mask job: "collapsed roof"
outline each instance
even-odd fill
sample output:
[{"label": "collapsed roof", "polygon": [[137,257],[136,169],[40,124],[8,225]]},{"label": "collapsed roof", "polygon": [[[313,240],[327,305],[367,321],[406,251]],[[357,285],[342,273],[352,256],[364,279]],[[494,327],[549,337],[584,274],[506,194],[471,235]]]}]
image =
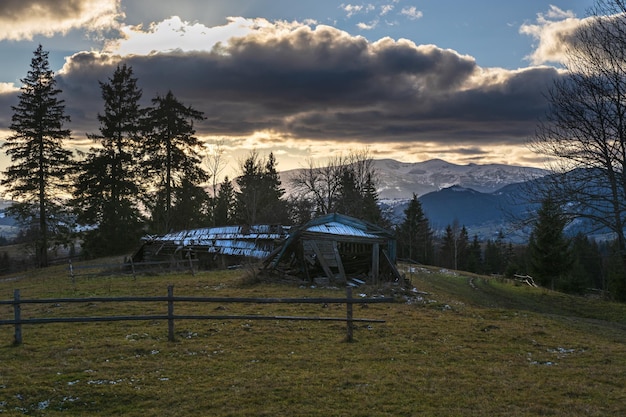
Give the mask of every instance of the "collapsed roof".
[{"label": "collapsed roof", "polygon": [[310,281],[320,276],[327,278],[331,282],[346,282],[351,278],[359,278],[364,282],[377,283],[383,280],[397,280],[402,279],[395,266],[396,256],[396,242],[393,233],[374,224],[344,215],[333,213],[312,220],[300,227],[291,230],[286,240],[271,254],[264,261],[265,268],[303,275]]},{"label": "collapsed roof", "polygon": [[301,278],[311,282],[321,279],[331,283],[346,283],[355,279],[360,282],[378,283],[382,281],[397,281],[401,278],[395,266],[396,256],[396,242],[393,233],[381,227],[365,221],[344,215],[333,213],[314,219],[299,227],[288,227],[277,225],[225,226],[180,231],[159,236],[145,236],[142,248],[132,257],[135,261],[182,257],[193,257],[206,262],[206,267],[224,267],[240,263],[244,259],[263,260],[263,269]]},{"label": "collapsed roof", "polygon": [[170,233],[159,236],[147,236],[143,238],[143,257],[162,257],[179,253],[209,254],[261,259],[265,258],[274,250],[276,243],[286,238],[288,228],[278,225],[245,225],[241,226],[232,226],[201,228]]}]

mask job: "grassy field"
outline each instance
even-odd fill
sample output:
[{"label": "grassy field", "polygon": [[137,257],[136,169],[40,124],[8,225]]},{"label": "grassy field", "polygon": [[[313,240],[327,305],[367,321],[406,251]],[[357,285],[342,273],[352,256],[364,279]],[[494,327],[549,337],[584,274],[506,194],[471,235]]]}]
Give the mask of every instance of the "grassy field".
[{"label": "grassy field", "polygon": [[[397,303],[355,306],[354,318],[384,319],[385,323],[357,323],[352,344],[345,341],[345,323],[309,321],[176,321],[176,342],[168,342],[166,322],[132,322],[23,325],[23,345],[13,346],[13,326],[0,326],[0,413],[4,415],[205,416],[604,416],[626,415],[626,305],[565,295],[488,278],[421,270],[410,273],[413,291],[384,290],[384,294],[396,296]],[[174,284],[176,295],[224,297],[344,297],[345,289],[299,287],[295,285],[249,284],[239,271],[171,275],[80,277],[72,283],[65,268],[60,267],[0,278],[0,300],[12,299],[14,288],[20,288],[22,298],[145,296],[166,296],[167,284]],[[302,305],[209,304],[177,308],[176,314],[247,314],[344,317],[345,305]],[[23,305],[23,318],[80,315],[165,314],[165,303],[141,304],[84,303]],[[12,308],[0,305],[0,319],[12,318]],[[356,294],[379,295],[378,289],[358,288]]]}]

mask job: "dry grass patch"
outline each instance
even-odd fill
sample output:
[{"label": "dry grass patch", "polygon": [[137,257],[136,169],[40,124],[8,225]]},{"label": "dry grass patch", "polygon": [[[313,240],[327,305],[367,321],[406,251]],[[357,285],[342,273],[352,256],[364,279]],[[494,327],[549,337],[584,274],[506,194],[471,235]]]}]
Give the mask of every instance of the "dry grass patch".
[{"label": "dry grass patch", "polygon": [[[166,322],[131,322],[76,324],[24,325],[24,345],[12,346],[13,329],[8,325],[0,328],[0,411],[9,415],[116,415],[139,416],[237,415],[378,416],[448,415],[530,416],[625,415],[626,319],[624,305],[567,297],[547,291],[481,279],[471,288],[468,277],[422,272],[413,275],[413,286],[422,293],[396,294],[399,303],[355,306],[355,317],[385,319],[386,323],[356,324],[355,343],[345,343],[345,323],[311,321],[176,321],[176,343],[168,342]],[[72,283],[63,269],[54,270],[0,283],[0,299],[11,299],[14,288],[21,288],[22,298],[146,295],[166,295],[167,284],[174,283],[176,295],[223,297],[344,297],[344,289],[305,288],[272,284],[242,285],[238,271],[158,276],[81,278]],[[211,304],[184,308],[195,314],[236,314],[344,316],[345,305],[302,305]],[[107,314],[165,312],[165,304],[32,305],[23,316],[49,314]],[[2,318],[13,313],[2,305]]]}]

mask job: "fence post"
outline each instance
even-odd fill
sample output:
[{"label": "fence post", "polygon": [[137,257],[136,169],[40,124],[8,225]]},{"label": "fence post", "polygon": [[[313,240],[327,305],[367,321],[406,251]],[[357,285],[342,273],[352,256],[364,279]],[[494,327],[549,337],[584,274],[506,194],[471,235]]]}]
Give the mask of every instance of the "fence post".
[{"label": "fence post", "polygon": [[194,271],[192,259],[191,254],[191,248],[187,253],[188,258],[189,262],[189,265],[192,276],[195,276],[195,271]]},{"label": "fence post", "polygon": [[346,288],[346,298],[347,298],[346,302],[347,314],[346,318],[347,326],[347,334],[346,339],[348,343],[353,341],[353,314],[352,291],[352,287],[348,286]]},{"label": "fence post", "polygon": [[75,284],[75,278],[73,266],[72,261],[73,260],[69,259],[69,270],[72,284]]},{"label": "fence post", "polygon": [[172,342],[175,341],[174,328],[174,310],[173,289],[173,285],[169,284],[167,289],[168,293],[168,341]]},{"label": "fence post", "polygon": [[15,324],[14,341],[14,345],[22,345],[22,335],[21,316],[20,293],[20,289],[14,289],[14,316]]},{"label": "fence post", "polygon": [[132,255],[130,258],[131,269],[134,281],[135,279],[136,281],[136,275],[134,263]]}]

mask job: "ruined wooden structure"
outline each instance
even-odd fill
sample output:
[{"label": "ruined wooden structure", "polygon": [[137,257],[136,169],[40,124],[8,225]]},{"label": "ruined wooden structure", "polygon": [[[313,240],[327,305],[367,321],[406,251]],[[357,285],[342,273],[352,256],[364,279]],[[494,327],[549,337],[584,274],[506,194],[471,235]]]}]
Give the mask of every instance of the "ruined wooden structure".
[{"label": "ruined wooden structure", "polygon": [[314,219],[300,227],[291,229],[288,237],[264,262],[264,269],[278,271],[284,274],[297,275],[307,281],[340,285],[353,283],[358,284],[377,284],[387,281],[398,281],[402,279],[395,266],[396,258],[396,241],[393,233],[376,225],[344,215],[334,213]]},{"label": "ruined wooden structure", "polygon": [[198,259],[202,268],[224,268],[236,265],[240,265],[251,260],[257,262],[266,257],[275,249],[276,245],[284,240],[288,235],[288,228],[278,225],[244,225],[242,226],[232,226],[201,228],[176,232],[158,236],[147,236],[143,238],[143,245],[132,257],[133,261],[159,260]]},{"label": "ruined wooden structure", "polygon": [[133,262],[190,259],[197,260],[200,268],[224,268],[262,261],[262,270],[306,282],[335,285],[393,282],[403,280],[395,267],[396,257],[396,241],[392,232],[373,224],[341,214],[334,213],[314,219],[299,227],[288,227],[275,225],[229,226],[187,230],[159,236],[148,236],[143,238],[143,245],[132,257]]}]

